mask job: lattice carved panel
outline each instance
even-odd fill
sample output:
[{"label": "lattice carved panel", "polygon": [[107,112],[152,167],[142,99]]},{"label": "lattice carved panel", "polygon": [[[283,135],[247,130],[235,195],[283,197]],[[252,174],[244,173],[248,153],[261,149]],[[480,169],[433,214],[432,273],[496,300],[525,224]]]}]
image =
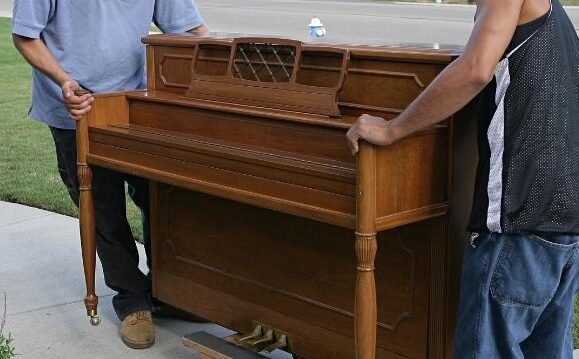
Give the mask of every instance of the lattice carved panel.
[{"label": "lattice carved panel", "polygon": [[236,78],[244,80],[263,82],[290,82],[293,76],[296,57],[296,50],[295,46],[281,45],[270,43],[239,43],[235,51],[235,57],[232,63],[232,75]]}]

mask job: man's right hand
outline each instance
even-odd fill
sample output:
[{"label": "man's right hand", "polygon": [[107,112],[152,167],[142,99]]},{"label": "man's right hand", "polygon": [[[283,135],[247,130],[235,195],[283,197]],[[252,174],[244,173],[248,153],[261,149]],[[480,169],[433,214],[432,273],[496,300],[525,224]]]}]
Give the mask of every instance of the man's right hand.
[{"label": "man's right hand", "polygon": [[91,94],[79,94],[82,89],[79,85],[60,65],[52,55],[42,40],[35,38],[29,38],[13,34],[13,38],[14,44],[28,62],[35,68],[52,79],[55,83],[59,85],[62,91],[62,96],[63,102],[67,108],[71,118],[75,120],[79,120],[87,113],[91,110],[91,104],[94,100]]},{"label": "man's right hand", "polygon": [[69,112],[70,117],[75,120],[79,120],[87,113],[91,110],[91,105],[95,98],[89,93],[82,93],[83,90],[75,80],[68,80],[63,82],[61,87],[62,91],[63,101]]}]

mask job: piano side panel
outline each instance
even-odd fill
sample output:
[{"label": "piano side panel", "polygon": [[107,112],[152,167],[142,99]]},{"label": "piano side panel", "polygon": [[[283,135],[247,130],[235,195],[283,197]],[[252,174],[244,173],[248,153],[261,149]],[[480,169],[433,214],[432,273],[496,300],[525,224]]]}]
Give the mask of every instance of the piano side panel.
[{"label": "piano side panel", "polygon": [[92,104],[92,110],[87,114],[88,124],[91,127],[105,127],[111,125],[127,125],[129,121],[129,105],[125,93],[109,93],[107,94],[100,94],[94,95],[94,101]]},{"label": "piano side panel", "polygon": [[[308,358],[352,358],[353,345],[344,346],[344,341],[352,343],[355,278],[354,234],[351,230],[160,184],[155,198],[158,204],[158,219],[155,223],[156,260],[155,294],[161,299],[238,331],[249,331],[252,320],[257,320],[289,332],[295,342],[295,352]],[[425,358],[427,349],[429,242],[440,236],[433,220],[379,233],[379,249],[377,257],[378,333],[379,358]],[[193,298],[180,288],[196,288]]]},{"label": "piano side panel", "polygon": [[431,130],[403,140],[391,146],[376,149],[376,167],[377,223],[379,228],[393,228],[409,218],[417,220],[443,215],[447,213],[448,145],[448,127],[436,127]]}]

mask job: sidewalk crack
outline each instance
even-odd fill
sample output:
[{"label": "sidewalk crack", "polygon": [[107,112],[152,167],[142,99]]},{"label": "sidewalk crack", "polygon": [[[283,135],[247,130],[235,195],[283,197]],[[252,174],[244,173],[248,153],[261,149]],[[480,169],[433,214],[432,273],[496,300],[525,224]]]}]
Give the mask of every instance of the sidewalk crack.
[{"label": "sidewalk crack", "polygon": [[[42,307],[14,313],[8,313],[9,318],[10,317],[15,317],[20,315],[27,314],[48,309],[53,309],[73,304],[84,303],[84,300],[75,300],[77,301],[73,301],[59,304]],[[115,294],[112,293],[108,294],[99,296],[99,299],[102,298],[112,297]]]}]

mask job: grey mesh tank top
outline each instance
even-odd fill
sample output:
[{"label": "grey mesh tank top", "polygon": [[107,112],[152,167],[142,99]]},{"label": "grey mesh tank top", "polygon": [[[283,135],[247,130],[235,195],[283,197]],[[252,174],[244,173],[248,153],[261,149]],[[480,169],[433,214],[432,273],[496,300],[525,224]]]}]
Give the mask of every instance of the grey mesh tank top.
[{"label": "grey mesh tank top", "polygon": [[504,57],[497,66],[494,79],[479,95],[478,126],[479,160],[469,231],[478,232],[540,232],[579,233],[579,39],[572,23],[558,0],[552,0],[550,11],[539,19],[518,27]]}]

